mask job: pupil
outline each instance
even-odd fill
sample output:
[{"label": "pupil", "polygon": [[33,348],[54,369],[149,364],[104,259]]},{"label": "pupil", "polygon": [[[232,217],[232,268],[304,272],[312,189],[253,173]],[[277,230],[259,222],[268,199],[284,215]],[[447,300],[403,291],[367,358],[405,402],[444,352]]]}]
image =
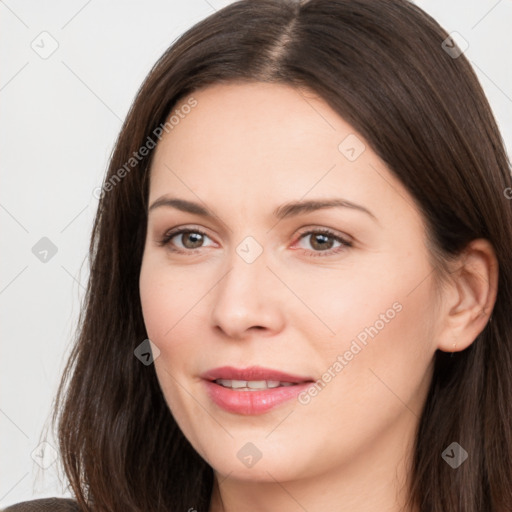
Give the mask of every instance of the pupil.
[{"label": "pupil", "polygon": [[324,249],[328,249],[332,247],[333,242],[331,239],[329,244],[329,235],[321,234],[316,234],[318,235],[314,235],[313,240],[312,246],[315,248]]},{"label": "pupil", "polygon": [[[200,246],[202,241],[202,235],[199,233],[189,233],[185,238],[184,246],[188,248],[195,248]],[[190,241],[191,245],[187,245]]]}]

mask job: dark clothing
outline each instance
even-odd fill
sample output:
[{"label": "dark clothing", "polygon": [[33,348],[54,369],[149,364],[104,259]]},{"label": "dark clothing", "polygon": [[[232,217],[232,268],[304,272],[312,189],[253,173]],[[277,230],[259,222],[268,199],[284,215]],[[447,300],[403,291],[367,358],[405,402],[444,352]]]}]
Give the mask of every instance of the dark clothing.
[{"label": "dark clothing", "polygon": [[74,500],[66,498],[59,498],[53,497],[51,498],[47,498],[31,500],[18,503],[1,510],[0,512],[81,512],[77,502]]}]

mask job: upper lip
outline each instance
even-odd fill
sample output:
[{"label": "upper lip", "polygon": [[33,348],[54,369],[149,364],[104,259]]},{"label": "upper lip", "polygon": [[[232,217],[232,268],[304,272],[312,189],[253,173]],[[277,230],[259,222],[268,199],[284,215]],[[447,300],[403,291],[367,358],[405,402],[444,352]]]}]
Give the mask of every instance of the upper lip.
[{"label": "upper lip", "polygon": [[277,370],[257,366],[253,366],[245,368],[238,368],[227,366],[209,369],[201,375],[202,378],[210,381],[214,381],[218,379],[231,380],[254,381],[259,381],[263,380],[270,381],[289,382],[294,383],[313,382],[312,378],[308,376],[302,376],[290,374]]}]

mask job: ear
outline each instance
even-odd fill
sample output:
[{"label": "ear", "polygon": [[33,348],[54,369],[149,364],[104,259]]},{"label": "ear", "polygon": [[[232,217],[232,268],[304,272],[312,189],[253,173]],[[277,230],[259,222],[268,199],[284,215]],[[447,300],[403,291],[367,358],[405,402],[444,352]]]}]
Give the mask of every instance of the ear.
[{"label": "ear", "polygon": [[443,297],[437,342],[437,348],[442,351],[451,352],[460,351],[466,349],[484,329],[488,321],[495,303],[498,285],[498,264],[493,247],[487,239],[476,239],[469,243],[455,263],[455,270],[450,272],[449,284],[444,288],[442,293]]}]

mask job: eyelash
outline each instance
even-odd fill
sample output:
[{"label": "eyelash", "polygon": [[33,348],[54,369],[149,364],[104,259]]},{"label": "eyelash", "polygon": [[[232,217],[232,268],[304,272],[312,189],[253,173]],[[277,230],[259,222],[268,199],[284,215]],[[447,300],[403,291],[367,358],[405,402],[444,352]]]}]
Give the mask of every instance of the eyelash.
[{"label": "eyelash", "polygon": [[[308,235],[317,234],[321,234],[329,236],[342,245],[334,249],[330,249],[325,251],[305,251],[314,257],[321,256],[330,256],[342,252],[353,245],[351,242],[341,237],[334,232],[325,228],[320,228],[300,233],[298,240],[300,240]],[[193,254],[203,247],[183,250],[171,246],[170,241],[178,235],[186,233],[197,233],[210,238],[205,232],[198,228],[181,228],[179,229],[170,231],[159,241],[157,243],[160,247],[167,246],[170,251],[180,254]]]}]

